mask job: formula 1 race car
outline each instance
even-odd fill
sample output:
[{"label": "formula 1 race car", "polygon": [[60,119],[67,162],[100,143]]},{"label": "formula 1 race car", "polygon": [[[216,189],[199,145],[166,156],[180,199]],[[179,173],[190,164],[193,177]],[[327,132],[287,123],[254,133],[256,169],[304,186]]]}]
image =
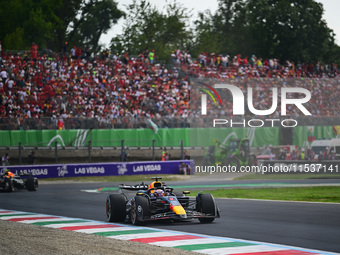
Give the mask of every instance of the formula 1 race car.
[{"label": "formula 1 race car", "polygon": [[[191,192],[185,191],[181,194],[175,194],[172,188],[159,181],[162,177],[154,177],[155,181],[148,185],[143,183],[135,185],[119,185],[119,191],[120,193],[108,195],[106,202],[106,213],[108,221],[113,222],[122,222],[129,219],[133,225],[144,225],[149,221],[169,219],[170,220],[179,221],[196,218],[202,223],[210,223],[214,221],[214,219],[220,217],[219,210],[212,195],[209,193],[198,193],[195,198],[189,198],[187,195]],[[132,190],[133,194],[129,194]]]},{"label": "formula 1 race car", "polygon": [[38,188],[38,180],[37,178],[32,176],[33,175],[15,175],[7,171],[6,173],[1,176],[0,177],[0,191],[3,191],[12,192],[16,190],[22,189],[26,189],[29,191],[36,191]]}]

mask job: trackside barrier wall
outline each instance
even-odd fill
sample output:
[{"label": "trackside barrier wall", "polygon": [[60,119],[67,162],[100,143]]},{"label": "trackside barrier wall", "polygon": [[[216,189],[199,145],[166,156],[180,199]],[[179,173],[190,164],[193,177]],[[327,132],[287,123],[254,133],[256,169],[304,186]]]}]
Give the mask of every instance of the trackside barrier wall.
[{"label": "trackside barrier wall", "polygon": [[[249,137],[252,147],[273,146],[280,145],[280,132],[278,127],[246,128],[183,128],[159,129],[157,135],[152,129],[99,129],[51,130],[0,130],[0,147],[14,147],[19,145],[20,142],[23,147],[54,147],[56,141],[58,146],[79,148],[83,147],[87,147],[90,140],[93,147],[120,147],[122,139],[124,141],[124,146],[131,147],[152,147],[154,142],[154,146],[169,147],[180,147],[183,140],[183,147],[190,147],[209,146],[212,140],[216,139],[222,142],[228,137],[237,138]],[[337,137],[332,126],[296,126],[294,130],[293,144],[299,146],[308,146],[314,139],[324,139]]]},{"label": "trackside barrier wall", "polygon": [[163,174],[179,174],[179,165],[183,162],[191,166],[191,174],[194,174],[194,164],[193,160],[173,160],[169,161],[136,162],[110,163],[88,164],[67,164],[45,165],[28,165],[0,167],[1,175],[7,168],[15,174],[31,174],[39,179],[48,178],[76,177],[93,176],[116,176],[150,174],[156,175]]}]

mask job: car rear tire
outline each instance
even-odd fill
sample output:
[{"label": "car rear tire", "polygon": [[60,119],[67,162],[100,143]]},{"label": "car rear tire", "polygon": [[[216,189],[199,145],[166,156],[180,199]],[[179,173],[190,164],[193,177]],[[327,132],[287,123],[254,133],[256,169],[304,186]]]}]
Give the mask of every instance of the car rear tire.
[{"label": "car rear tire", "polygon": [[[212,216],[216,216],[216,206],[215,201],[213,197],[210,193],[201,193],[203,194],[198,194],[198,195],[196,199],[196,207],[197,211],[201,212],[205,214],[209,214]],[[201,223],[209,223],[213,222],[215,218],[201,217],[203,218],[198,218]]]},{"label": "car rear tire", "polygon": [[130,214],[131,223],[135,225],[144,225],[147,223],[146,222],[142,220],[145,218],[150,218],[151,215],[149,203],[148,199],[145,197],[140,196],[136,196],[132,201],[131,205],[131,209]]},{"label": "car rear tire", "polygon": [[121,194],[111,194],[107,197],[106,202],[106,214],[108,221],[113,222],[121,222],[125,220],[126,216],[126,203],[127,201],[125,196]]},{"label": "car rear tire", "polygon": [[5,190],[8,192],[13,192],[15,187],[14,188],[13,180],[10,178],[9,178],[5,180]]},{"label": "car rear tire", "polygon": [[28,191],[37,191],[38,187],[38,182],[37,178],[31,177],[29,177],[26,182],[26,186]]}]

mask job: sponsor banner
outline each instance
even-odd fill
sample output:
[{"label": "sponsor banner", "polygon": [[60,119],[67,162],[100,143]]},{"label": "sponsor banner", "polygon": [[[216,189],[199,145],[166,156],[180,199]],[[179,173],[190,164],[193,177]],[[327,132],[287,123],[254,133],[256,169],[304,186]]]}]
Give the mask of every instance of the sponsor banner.
[{"label": "sponsor banner", "polygon": [[67,164],[45,165],[31,165],[5,166],[0,167],[0,174],[4,173],[5,169],[8,169],[17,175],[21,174],[22,175],[31,174],[39,178],[54,178],[88,176],[110,176],[127,175],[156,174],[179,174],[179,168],[181,163],[183,162],[191,166],[191,173],[194,173],[194,164],[193,160],[174,160],[170,161],[161,161],[139,162],[123,162],[115,163],[81,164]]}]

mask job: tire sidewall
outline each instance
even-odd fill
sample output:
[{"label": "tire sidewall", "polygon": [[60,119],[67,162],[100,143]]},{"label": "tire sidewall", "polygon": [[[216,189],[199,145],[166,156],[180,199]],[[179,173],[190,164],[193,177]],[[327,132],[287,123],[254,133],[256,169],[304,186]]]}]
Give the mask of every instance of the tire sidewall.
[{"label": "tire sidewall", "polygon": [[37,191],[38,187],[38,182],[37,178],[33,177],[29,177],[26,182],[26,187],[28,191]]},{"label": "tire sidewall", "polygon": [[126,197],[122,194],[109,194],[106,200],[106,216],[108,221],[113,222],[121,222],[125,220],[126,216]]},{"label": "tire sidewall", "polygon": [[150,209],[149,202],[147,198],[142,196],[136,196],[131,202],[131,206],[130,215],[131,223],[135,225],[145,225],[146,223],[144,220],[150,217]]},{"label": "tire sidewall", "polygon": [[6,182],[5,187],[7,188],[5,188],[7,192],[13,192],[14,190],[14,184],[12,178],[8,178],[7,180],[6,178]]},{"label": "tire sidewall", "polygon": [[[217,216],[217,207],[213,196],[209,193],[201,193],[197,195],[196,200],[196,210],[202,213],[207,214],[211,214],[211,216]],[[211,223],[215,219],[211,217],[203,217],[198,220],[202,223]]]}]

